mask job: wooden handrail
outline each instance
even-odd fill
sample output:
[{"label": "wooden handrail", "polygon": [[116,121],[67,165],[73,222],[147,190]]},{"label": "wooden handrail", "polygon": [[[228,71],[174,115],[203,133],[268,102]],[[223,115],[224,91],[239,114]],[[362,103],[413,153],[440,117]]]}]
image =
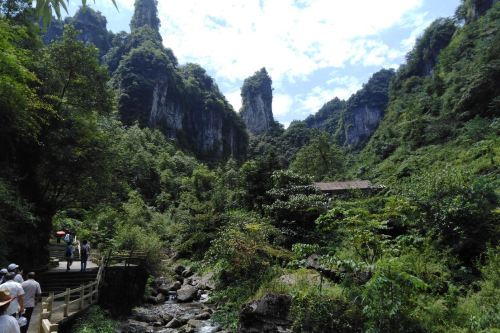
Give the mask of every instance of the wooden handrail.
[{"label": "wooden handrail", "polygon": [[[92,282],[73,289],[67,288],[65,292],[55,295],[53,292],[47,297],[42,300],[42,312],[40,316],[39,333],[48,333],[57,332],[58,328],[58,324],[51,323],[52,318],[55,312],[61,310],[63,311],[63,318],[69,317],[73,314],[85,309],[89,306],[97,303],[98,295],[98,281],[94,281]],[[54,301],[59,299],[64,299],[64,303],[54,307]],[[72,293],[80,293],[78,298],[74,300],[70,300]],[[78,304],[78,310],[72,312],[71,307]]]},{"label": "wooden handrail", "polygon": [[[143,261],[146,257],[145,253],[141,251],[131,251],[127,252],[121,251],[114,254],[110,249],[107,255],[100,257],[99,269],[95,281],[85,284],[73,289],[68,288],[63,292],[58,294],[50,293],[48,297],[42,299],[42,311],[40,315],[39,328],[39,333],[50,333],[57,332],[58,325],[51,322],[53,315],[56,311],[63,310],[63,318],[70,317],[74,314],[79,312],[96,303],[98,299],[100,286],[103,279],[104,271],[111,261],[117,261],[124,262],[127,268],[133,260]],[[55,307],[53,302],[60,299],[64,299],[64,303]],[[79,296],[76,300],[71,300],[71,295],[79,292]],[[70,308],[77,305],[78,309],[72,312]]]}]

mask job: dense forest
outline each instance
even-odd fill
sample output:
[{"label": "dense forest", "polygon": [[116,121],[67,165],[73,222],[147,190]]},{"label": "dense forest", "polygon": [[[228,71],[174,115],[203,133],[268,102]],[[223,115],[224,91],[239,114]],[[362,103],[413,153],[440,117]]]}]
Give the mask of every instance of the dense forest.
[{"label": "dense forest", "polygon": [[[50,20],[32,8],[31,1],[5,0],[0,1],[0,252],[0,265],[15,261],[28,269],[38,269],[47,264],[49,239],[58,229],[71,228],[101,251],[112,249],[145,251],[149,273],[153,276],[172,274],[168,259],[212,274],[217,287],[210,297],[218,308],[212,319],[230,331],[242,330],[241,311],[246,303],[277,293],[290,298],[289,332],[500,332],[500,211],[499,207],[500,125],[500,3],[496,1],[463,0],[454,17],[435,20],[418,39],[400,69],[380,69],[348,100],[333,99],[305,120],[292,122],[286,130],[272,116],[272,80],[264,67],[246,80],[242,88],[243,108],[236,113],[207,72],[198,64],[179,64],[173,51],[163,46],[155,0],[136,0],[130,33],[112,33],[106,29],[106,17],[84,6],[71,18]],[[375,191],[350,190],[339,195],[322,193],[312,183],[363,179],[382,185]],[[109,332],[101,328],[86,328],[80,332]]]}]

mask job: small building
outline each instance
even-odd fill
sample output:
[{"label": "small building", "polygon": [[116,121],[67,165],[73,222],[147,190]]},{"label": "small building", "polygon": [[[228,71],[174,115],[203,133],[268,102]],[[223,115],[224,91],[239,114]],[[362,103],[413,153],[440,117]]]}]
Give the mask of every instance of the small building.
[{"label": "small building", "polygon": [[313,183],[313,186],[322,192],[326,194],[341,194],[349,192],[353,190],[358,190],[364,192],[375,192],[384,188],[384,185],[376,185],[367,180],[357,180],[353,181],[348,181],[326,182],[317,182]]}]

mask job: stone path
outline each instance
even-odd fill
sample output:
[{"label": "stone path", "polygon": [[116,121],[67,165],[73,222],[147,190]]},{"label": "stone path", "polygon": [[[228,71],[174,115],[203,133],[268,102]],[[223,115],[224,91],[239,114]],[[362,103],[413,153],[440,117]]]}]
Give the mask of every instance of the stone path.
[{"label": "stone path", "polygon": [[[66,271],[67,262],[65,261],[60,261],[58,267],[56,267],[49,269],[49,272],[61,272]],[[71,272],[79,271],[81,267],[81,262],[79,261],[74,261],[70,269]],[[87,269],[91,269],[98,268],[99,266],[91,261],[87,261]]]}]

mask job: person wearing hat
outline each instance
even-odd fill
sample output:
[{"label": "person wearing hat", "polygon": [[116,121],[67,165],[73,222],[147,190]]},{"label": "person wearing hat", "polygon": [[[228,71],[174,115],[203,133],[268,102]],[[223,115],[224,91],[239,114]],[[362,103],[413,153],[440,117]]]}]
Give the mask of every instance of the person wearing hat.
[{"label": "person wearing hat", "polygon": [[7,291],[13,299],[4,313],[8,315],[11,315],[17,318],[17,314],[21,314],[24,313],[24,290],[18,282],[14,281],[15,273],[10,272],[5,275],[6,282],[0,285],[0,291]]},{"label": "person wearing hat", "polygon": [[20,328],[18,322],[15,318],[5,313],[14,299],[7,290],[0,290],[0,333],[20,333]]},{"label": "person wearing hat", "polygon": [[19,266],[16,264],[15,263],[11,263],[8,267],[8,271],[10,272],[14,272],[15,274],[14,281],[15,281],[21,284],[25,281],[24,280],[22,276],[19,271]]},{"label": "person wearing hat", "polygon": [[0,284],[4,283],[5,282],[4,279],[5,275],[9,272],[8,271],[6,268],[2,268],[0,271]]}]

